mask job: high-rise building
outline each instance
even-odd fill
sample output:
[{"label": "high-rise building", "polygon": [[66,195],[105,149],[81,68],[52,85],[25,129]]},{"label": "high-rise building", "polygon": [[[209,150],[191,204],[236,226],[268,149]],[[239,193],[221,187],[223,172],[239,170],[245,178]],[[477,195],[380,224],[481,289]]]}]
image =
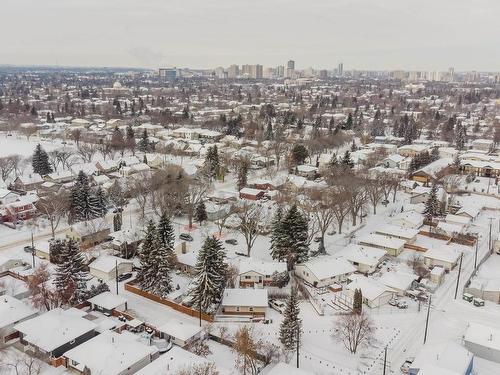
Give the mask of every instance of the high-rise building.
[{"label": "high-rise building", "polygon": [[167,81],[172,81],[176,79],[177,77],[177,69],[175,68],[159,68],[159,75],[160,81],[164,82]]},{"label": "high-rise building", "polygon": [[278,78],[283,78],[285,75],[285,67],[282,65],[281,65],[276,68],[276,73]]},{"label": "high-rise building", "polygon": [[449,77],[448,77],[450,82],[453,82],[455,77],[454,76],[454,69],[455,68],[451,67],[448,69],[448,73]]},{"label": "high-rise building", "polygon": [[343,76],[343,64],[342,62],[338,64],[337,72],[338,76]]},{"label": "high-rise building", "polygon": [[319,78],[322,79],[327,79],[328,77],[328,71],[323,69],[319,71]]},{"label": "high-rise building", "polygon": [[289,60],[287,63],[287,69],[295,70],[295,61],[293,60]]},{"label": "high-rise building", "polygon": [[239,66],[234,64],[230,66],[229,66],[228,70],[227,68],[228,77],[233,79],[238,77],[240,73],[239,70]]},{"label": "high-rise building", "polygon": [[251,65],[247,64],[243,65],[242,64],[241,71],[241,75],[246,76],[248,78],[252,77],[251,76]]},{"label": "high-rise building", "polygon": [[250,66],[250,77],[256,79],[262,79],[263,77],[263,66],[259,64],[255,64]]}]

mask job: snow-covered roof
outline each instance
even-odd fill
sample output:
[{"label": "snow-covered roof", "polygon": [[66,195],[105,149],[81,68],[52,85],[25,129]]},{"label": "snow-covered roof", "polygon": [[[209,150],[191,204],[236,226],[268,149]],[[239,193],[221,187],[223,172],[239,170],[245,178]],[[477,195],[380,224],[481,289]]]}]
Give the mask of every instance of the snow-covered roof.
[{"label": "snow-covered roof", "polygon": [[391,221],[391,223],[397,224],[399,225],[407,223],[410,227],[416,228],[423,224],[423,215],[417,212],[412,210],[413,211],[408,211],[402,212],[396,215]]},{"label": "snow-covered roof", "polygon": [[410,239],[416,237],[419,232],[417,229],[414,229],[404,228],[400,226],[394,225],[382,224],[375,232],[378,234],[387,235],[385,236],[394,237],[400,237],[406,239]]},{"label": "snow-covered roof", "polygon": [[460,233],[464,230],[464,226],[463,224],[444,222],[445,221],[440,221],[436,227],[437,232],[438,231],[442,231],[448,234],[456,233]]},{"label": "snow-covered roof", "polygon": [[82,317],[86,312],[72,308],[65,310],[61,308],[56,308],[32,319],[17,324],[14,328],[23,334],[23,339],[45,351],[50,352],[86,333],[93,331],[97,327],[94,323]]},{"label": "snow-covered roof", "polygon": [[267,307],[268,303],[268,293],[267,289],[225,289],[222,302],[222,306],[239,306],[262,307]]},{"label": "snow-covered roof", "polygon": [[455,249],[448,246],[448,248],[433,248],[429,249],[424,253],[424,257],[427,258],[450,263],[456,263],[460,256],[461,256],[461,252]]},{"label": "snow-covered roof", "polygon": [[336,257],[340,257],[345,259],[353,263],[353,262],[373,267],[377,265],[386,254],[385,250],[380,249],[367,246],[363,246],[356,244],[350,244],[339,252],[335,254]]},{"label": "snow-covered roof", "polygon": [[198,334],[203,329],[197,325],[184,321],[172,318],[164,324],[158,328],[158,330],[172,337],[179,339],[183,341],[187,341]]},{"label": "snow-covered roof", "polygon": [[116,264],[128,263],[132,265],[133,261],[110,255],[101,255],[90,264],[89,263],[89,267],[107,273],[111,272],[115,268]]},{"label": "snow-covered roof", "polygon": [[0,296],[0,329],[8,326],[33,315],[38,312],[30,306],[15,298],[9,295]]},{"label": "snow-covered roof", "polygon": [[109,291],[106,291],[91,298],[87,301],[93,304],[108,310],[114,309],[126,303],[128,301],[125,297],[114,294]]},{"label": "snow-covered roof", "polygon": [[287,271],[286,263],[282,262],[270,261],[258,260],[251,258],[241,258],[238,266],[240,275],[241,274],[252,271],[256,272],[262,275],[271,275],[275,272],[281,273]]},{"label": "snow-covered roof", "polygon": [[363,297],[371,301],[372,301],[380,297],[385,293],[391,293],[395,291],[376,280],[362,275],[354,274],[348,278],[352,281],[345,288],[353,293],[355,289],[361,289]]},{"label": "snow-covered roof", "polygon": [[484,347],[492,349],[496,351],[500,351],[500,330],[489,326],[478,323],[471,322],[469,325],[464,336],[464,340],[471,343]]},{"label": "snow-covered roof", "polygon": [[403,248],[406,241],[399,239],[385,236],[377,234],[370,234],[360,238],[359,243],[361,244],[374,245],[379,247],[383,247],[391,249],[398,249]]},{"label": "snow-covered roof", "polygon": [[350,274],[356,271],[356,268],[352,266],[349,262],[341,258],[337,258],[333,256],[320,256],[311,259],[306,262],[299,264],[306,267],[314,274],[317,279],[322,280],[331,278],[337,276],[343,275]]},{"label": "snow-covered roof", "polygon": [[93,234],[104,230],[109,229],[109,225],[104,219],[100,218],[75,223],[72,227],[73,230],[81,236],[84,236]]},{"label": "snow-covered roof", "polygon": [[405,291],[409,289],[412,283],[416,278],[416,276],[410,274],[394,271],[385,273],[380,277],[379,281],[383,284],[390,288]]},{"label": "snow-covered roof", "polygon": [[469,224],[471,220],[470,218],[458,215],[451,214],[447,214],[445,218],[445,221],[449,223],[456,223],[464,225],[468,225]]},{"label": "snow-covered roof", "polygon": [[421,168],[415,172],[413,173],[415,174],[420,172],[424,173],[433,178],[437,178],[437,174],[450,165],[452,165],[453,161],[451,158],[441,158]]},{"label": "snow-covered roof", "polygon": [[420,369],[419,374],[446,375],[451,374],[456,375],[461,374],[465,374],[474,355],[460,345],[452,341],[445,342],[434,345],[424,345],[412,363],[411,368]]},{"label": "snow-covered roof", "polygon": [[95,374],[118,375],[124,373],[131,367],[144,359],[157,352],[156,347],[147,345],[139,341],[139,337],[127,332],[120,334],[113,331],[106,331],[66,352],[64,356],[78,363],[78,369],[83,370],[86,366],[90,371],[90,373]]}]

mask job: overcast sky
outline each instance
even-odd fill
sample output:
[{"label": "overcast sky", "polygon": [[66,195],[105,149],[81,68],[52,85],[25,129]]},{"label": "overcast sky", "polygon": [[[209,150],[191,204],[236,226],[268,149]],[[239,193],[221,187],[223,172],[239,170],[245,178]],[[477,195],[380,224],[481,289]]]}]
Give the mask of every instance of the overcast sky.
[{"label": "overcast sky", "polygon": [[203,68],[226,67],[231,64],[259,63],[268,66],[284,65],[288,59],[295,59],[297,68],[334,68],[342,60],[345,69],[368,69],[445,70],[452,65],[457,70],[479,70],[500,71],[500,0],[0,0],[2,41],[0,48],[0,64],[141,67],[153,68],[168,66]]}]

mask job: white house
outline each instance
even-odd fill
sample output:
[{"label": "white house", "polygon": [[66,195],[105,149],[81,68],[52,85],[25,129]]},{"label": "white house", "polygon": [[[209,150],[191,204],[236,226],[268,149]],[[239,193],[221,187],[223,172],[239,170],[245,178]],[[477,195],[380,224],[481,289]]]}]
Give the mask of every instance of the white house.
[{"label": "white house", "polygon": [[450,246],[445,246],[441,248],[430,248],[423,254],[424,262],[427,267],[441,266],[448,271],[452,270],[456,266],[461,254],[461,252],[455,249]]},{"label": "white house", "polygon": [[358,272],[371,274],[376,271],[378,266],[381,262],[386,254],[385,250],[380,249],[367,246],[363,246],[356,244],[350,244],[339,252],[335,254],[336,257],[340,257],[346,260],[350,263],[356,268]]},{"label": "white house", "polygon": [[270,286],[273,282],[273,278],[275,274],[282,274],[287,272],[286,263],[283,262],[255,260],[251,258],[245,258],[240,260],[238,267],[239,271],[239,281],[240,287],[259,287]]},{"label": "white house", "polygon": [[172,318],[164,324],[157,329],[161,332],[161,336],[174,344],[183,348],[193,343],[201,338],[203,334],[203,330],[198,325]]},{"label": "white house", "polygon": [[221,305],[223,314],[230,315],[265,316],[268,303],[268,294],[267,289],[225,289]]},{"label": "white house", "polygon": [[393,290],[400,296],[404,296],[407,290],[409,290],[413,282],[417,276],[397,271],[390,271],[392,272],[387,272],[382,275],[378,281],[383,284],[387,287]]},{"label": "white house", "polygon": [[464,336],[464,344],[466,348],[476,356],[495,362],[500,363],[500,330],[478,323],[470,323]]},{"label": "white house", "polygon": [[9,295],[2,295],[0,298],[0,343],[3,343],[9,339],[9,336],[16,332],[14,328],[15,325],[23,321],[34,317],[37,313],[37,311],[27,304]]},{"label": "white house", "polygon": [[21,259],[15,258],[8,258],[4,256],[0,255],[0,272],[8,271],[10,269],[23,265],[23,261]]},{"label": "white house", "polygon": [[446,341],[442,343],[424,345],[411,364],[409,371],[409,375],[422,374],[451,375],[453,374],[468,375],[472,374],[474,355],[462,346],[453,341]]},{"label": "white house", "polygon": [[359,275],[353,275],[349,277],[349,282],[345,288],[349,296],[353,299],[356,288],[361,290],[364,304],[371,308],[376,308],[387,304],[396,293],[395,291],[374,279]]},{"label": "white house", "polygon": [[133,374],[147,365],[156,358],[157,350],[156,346],[149,346],[140,341],[140,337],[126,331],[121,334],[109,330],[104,332],[68,351],[64,355],[67,360],[67,366],[83,374],[87,374],[126,375]]},{"label": "white house", "polygon": [[424,216],[418,212],[411,210],[413,211],[408,211],[402,212],[393,217],[391,224],[404,228],[419,229],[423,224],[424,220]]},{"label": "white house", "polygon": [[385,250],[389,255],[394,256],[398,256],[403,250],[406,241],[397,238],[393,238],[385,236],[378,234],[370,234],[363,237],[358,241],[360,245],[369,246]]},{"label": "white house", "polygon": [[115,279],[116,274],[120,275],[131,272],[133,263],[131,260],[127,260],[119,257],[108,255],[101,255],[89,265],[89,271],[91,275],[95,277],[106,281]]},{"label": "white house", "polygon": [[401,239],[407,243],[411,243],[415,242],[417,235],[419,232],[417,229],[403,228],[399,226],[384,224],[375,230],[375,233],[388,237],[397,239]]},{"label": "white house", "polygon": [[309,260],[303,263],[296,264],[294,274],[309,284],[315,287],[326,287],[333,284],[343,282],[347,280],[348,276],[356,272],[356,268],[350,263],[344,259],[331,256],[321,256]]},{"label": "white house", "polygon": [[127,310],[127,300],[125,297],[106,291],[91,298],[87,300],[91,305],[92,310],[103,311],[101,312],[110,313],[114,310],[124,311]]}]

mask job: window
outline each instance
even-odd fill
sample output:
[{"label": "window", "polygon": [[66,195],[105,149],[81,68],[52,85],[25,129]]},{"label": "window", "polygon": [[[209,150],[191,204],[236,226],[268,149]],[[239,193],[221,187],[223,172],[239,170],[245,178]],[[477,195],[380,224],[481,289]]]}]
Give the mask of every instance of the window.
[{"label": "window", "polygon": [[249,311],[253,312],[253,307],[249,307]]},{"label": "window", "polygon": [[247,275],[246,274],[245,279],[251,279],[251,276]]}]

